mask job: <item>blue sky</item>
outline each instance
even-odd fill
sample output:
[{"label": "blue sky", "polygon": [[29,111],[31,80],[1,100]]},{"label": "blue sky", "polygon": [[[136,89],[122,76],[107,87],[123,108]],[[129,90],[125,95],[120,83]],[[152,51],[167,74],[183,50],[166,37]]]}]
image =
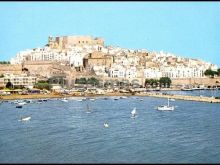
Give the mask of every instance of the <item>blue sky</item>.
[{"label": "blue sky", "polygon": [[134,49],[143,49],[159,51],[161,50],[185,57],[198,58],[216,64],[220,67],[220,2],[130,2],[61,2],[0,2],[0,23],[1,21],[0,34],[1,38],[0,45],[0,60],[8,60],[15,55],[19,51],[24,50],[29,48],[42,47],[46,44],[49,35],[55,36],[72,35],[91,35],[95,37],[104,37],[106,45],[111,45]]}]

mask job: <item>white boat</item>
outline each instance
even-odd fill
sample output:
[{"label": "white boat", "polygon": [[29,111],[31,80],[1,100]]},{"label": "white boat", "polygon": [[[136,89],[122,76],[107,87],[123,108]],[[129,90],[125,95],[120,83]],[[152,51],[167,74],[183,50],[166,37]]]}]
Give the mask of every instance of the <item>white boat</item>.
[{"label": "white boat", "polygon": [[166,105],[162,105],[157,107],[157,110],[164,111],[171,111],[175,109],[175,107],[174,106],[170,106],[169,103],[169,97],[168,99],[168,104]]},{"label": "white boat", "polygon": [[91,101],[95,101],[95,98],[90,98]]},{"label": "white boat", "polygon": [[119,100],[119,97],[114,97],[114,100]]},{"label": "white boat", "polygon": [[136,107],[131,111],[131,117],[133,118],[137,116]]},{"label": "white boat", "polygon": [[181,88],[182,91],[193,91],[195,89],[189,88]]},{"label": "white boat", "polygon": [[24,102],[19,102],[16,104],[21,105],[26,105],[28,103]]},{"label": "white boat", "polygon": [[107,128],[110,126],[106,123],[104,123],[104,127]]},{"label": "white boat", "polygon": [[31,117],[21,117],[21,121],[27,121],[31,119]]},{"label": "white boat", "polygon": [[67,102],[69,101],[65,98],[60,100],[63,102]]}]

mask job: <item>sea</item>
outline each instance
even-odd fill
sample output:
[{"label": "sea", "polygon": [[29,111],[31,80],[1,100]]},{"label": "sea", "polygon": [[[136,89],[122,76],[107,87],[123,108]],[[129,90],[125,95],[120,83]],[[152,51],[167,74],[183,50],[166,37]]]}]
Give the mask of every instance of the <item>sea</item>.
[{"label": "sea", "polygon": [[[86,99],[81,101],[81,97],[67,98],[68,102],[64,102],[59,99],[51,99],[41,102],[34,100],[20,108],[16,108],[14,101],[3,102],[0,106],[0,163],[220,163],[220,103],[211,103],[177,100],[169,102],[176,107],[174,111],[160,111],[156,110],[156,106],[167,104],[167,99],[161,98],[130,96],[126,98],[112,97],[95,97],[95,100]],[[131,111],[136,107],[137,114],[136,118],[131,118]],[[29,116],[32,118],[28,121],[20,121],[21,116]],[[104,127],[104,123],[108,123],[109,127]]]},{"label": "sea", "polygon": [[209,89],[207,90],[197,90],[187,91],[175,90],[165,91],[167,90],[163,91],[158,91],[161,93],[171,94],[178,95],[186,95],[197,96],[212,97],[220,97],[220,90],[216,89]]}]

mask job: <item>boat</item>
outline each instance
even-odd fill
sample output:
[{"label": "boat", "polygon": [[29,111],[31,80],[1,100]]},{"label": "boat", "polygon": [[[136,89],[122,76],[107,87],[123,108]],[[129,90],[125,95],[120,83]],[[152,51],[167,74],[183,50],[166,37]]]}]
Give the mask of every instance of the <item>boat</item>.
[{"label": "boat", "polygon": [[171,111],[175,109],[175,107],[174,106],[170,106],[169,104],[169,100],[170,100],[168,97],[168,101],[167,105],[162,105],[157,107],[157,110],[164,111]]},{"label": "boat", "polygon": [[16,104],[21,105],[26,105],[28,103],[24,102],[19,102]]},{"label": "boat", "polygon": [[121,96],[120,99],[126,99],[128,97],[124,96]]},{"label": "boat", "polygon": [[193,91],[195,89],[188,87],[184,87],[180,89],[183,91]]},{"label": "boat", "polygon": [[17,105],[16,108],[22,108],[22,105]]},{"label": "boat", "polygon": [[114,97],[114,100],[119,100],[119,97]]},{"label": "boat", "polygon": [[42,103],[44,101],[40,99],[36,101],[38,102],[36,103]]},{"label": "boat", "polygon": [[107,128],[110,126],[106,123],[104,123],[104,127]]},{"label": "boat", "polygon": [[86,111],[87,109],[86,113],[91,113],[91,110],[88,104],[87,103],[87,107]]},{"label": "boat", "polygon": [[27,121],[31,119],[30,115],[29,117],[21,117],[21,121]]},{"label": "boat", "polygon": [[135,118],[137,116],[136,107],[131,111],[131,118]]},{"label": "boat", "polygon": [[91,101],[95,101],[95,98],[90,98]]},{"label": "boat", "polygon": [[60,100],[63,102],[67,102],[69,101],[65,98]]}]

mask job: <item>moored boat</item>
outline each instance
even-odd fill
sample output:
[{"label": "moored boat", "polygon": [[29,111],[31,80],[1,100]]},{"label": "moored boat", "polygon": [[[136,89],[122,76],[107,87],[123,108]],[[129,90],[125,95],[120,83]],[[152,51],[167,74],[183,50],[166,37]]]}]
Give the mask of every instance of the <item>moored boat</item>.
[{"label": "moored boat", "polygon": [[[170,106],[169,104],[169,100],[170,100],[168,97],[168,101],[167,105],[162,105],[157,107],[157,110],[164,111],[172,111],[176,108],[174,106]],[[171,101],[176,101],[174,99]]]},{"label": "moored boat", "polygon": [[21,117],[21,121],[27,121],[31,119],[30,115],[29,117]]}]

